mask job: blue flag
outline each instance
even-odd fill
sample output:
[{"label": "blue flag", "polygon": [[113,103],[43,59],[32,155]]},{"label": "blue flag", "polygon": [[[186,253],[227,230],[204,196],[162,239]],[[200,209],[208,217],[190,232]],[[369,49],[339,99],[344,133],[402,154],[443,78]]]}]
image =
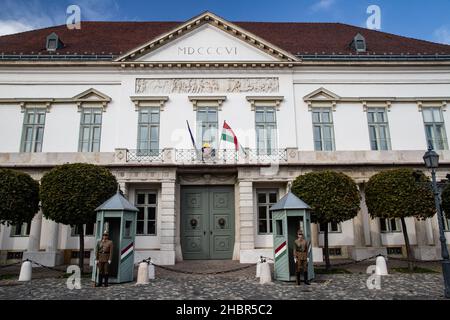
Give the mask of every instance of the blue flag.
[{"label": "blue flag", "polygon": [[197,148],[194,137],[193,136],[190,126],[188,121],[186,119],[188,129],[191,139],[193,145],[196,150],[197,150]]}]

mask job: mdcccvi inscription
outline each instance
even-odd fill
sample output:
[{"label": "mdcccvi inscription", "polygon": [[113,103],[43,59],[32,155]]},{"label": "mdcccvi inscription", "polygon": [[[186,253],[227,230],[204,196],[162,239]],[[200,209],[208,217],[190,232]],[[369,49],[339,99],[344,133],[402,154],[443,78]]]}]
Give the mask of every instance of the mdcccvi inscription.
[{"label": "mdcccvi inscription", "polygon": [[193,94],[198,93],[246,93],[250,92],[255,93],[275,93],[279,92],[279,79],[275,77],[267,77],[263,78],[201,78],[179,79],[136,79],[136,94],[160,94],[183,93]]}]

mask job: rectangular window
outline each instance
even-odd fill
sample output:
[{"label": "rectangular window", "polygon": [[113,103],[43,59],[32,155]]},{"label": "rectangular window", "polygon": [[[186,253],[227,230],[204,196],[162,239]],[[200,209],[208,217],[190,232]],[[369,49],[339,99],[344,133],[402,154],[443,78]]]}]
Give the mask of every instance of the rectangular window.
[{"label": "rectangular window", "polygon": [[269,211],[270,207],[274,205],[277,201],[278,196],[277,195],[277,191],[257,191],[257,197],[258,219],[258,234],[272,234],[273,230],[272,229],[272,212]]},{"label": "rectangular window", "polygon": [[129,238],[130,238],[132,233],[131,232],[132,225],[132,221],[127,220],[126,222],[125,220],[125,224],[124,237]]},{"label": "rectangular window", "polygon": [[156,235],[157,198],[156,192],[148,192],[138,191],[136,195],[136,206],[139,211],[137,216],[136,235]]},{"label": "rectangular window", "polygon": [[314,146],[316,151],[331,151],[335,150],[334,141],[334,128],[332,116],[332,108],[313,108],[312,117],[313,124],[313,128]]},{"label": "rectangular window", "polygon": [[25,237],[29,236],[30,233],[31,223],[24,223],[19,226],[15,225],[12,225],[11,228],[11,237]]},{"label": "rectangular window", "polygon": [[[342,231],[341,227],[341,223],[330,222],[329,224],[328,222],[328,232],[331,233],[341,233]],[[325,231],[326,225],[327,224],[319,224],[319,232],[323,233]]]},{"label": "rectangular window", "polygon": [[144,108],[140,108],[139,112],[138,127],[138,138],[137,147],[139,155],[159,155],[159,140],[160,118],[160,107],[146,107]]},{"label": "rectangular window", "polygon": [[[95,225],[94,223],[91,223],[83,225],[84,233],[85,236],[92,236],[94,235]],[[77,236],[79,236],[79,230],[78,226],[71,226],[71,235],[72,237]]]},{"label": "rectangular window", "polygon": [[437,107],[424,107],[422,111],[423,115],[425,129],[427,142],[427,145],[431,145],[436,150],[447,150],[448,146],[446,132],[441,108]]},{"label": "rectangular window", "polygon": [[384,219],[386,218],[380,218],[380,228],[381,232],[385,233],[396,232],[401,232],[401,224],[400,219],[396,218]]},{"label": "rectangular window", "polygon": [[11,251],[12,252],[7,252],[7,260],[22,260],[23,258],[23,252],[19,252]]},{"label": "rectangular window", "polygon": [[82,108],[80,125],[79,148],[79,152],[99,152],[100,150],[101,133],[102,119],[102,108]]},{"label": "rectangular window", "polygon": [[25,112],[24,117],[22,137],[21,152],[41,152],[42,150],[46,113],[46,108],[27,108]]},{"label": "rectangular window", "polygon": [[390,138],[389,129],[386,111],[386,108],[368,108],[367,115],[368,119],[369,133],[370,138],[371,150],[391,150],[390,142]]},{"label": "rectangular window", "polygon": [[255,114],[256,142],[258,155],[270,155],[274,154],[277,147],[277,132],[276,113],[276,109],[273,107],[256,107]]},{"label": "rectangular window", "polygon": [[283,220],[276,220],[276,235],[278,236],[282,236],[284,235],[283,228]]},{"label": "rectangular window", "polygon": [[207,144],[212,148],[215,149],[217,148],[218,123],[218,112],[217,107],[198,107],[197,112],[197,141],[201,142],[200,148]]},{"label": "rectangular window", "polygon": [[390,255],[402,255],[402,248],[400,247],[387,247],[387,254]]}]

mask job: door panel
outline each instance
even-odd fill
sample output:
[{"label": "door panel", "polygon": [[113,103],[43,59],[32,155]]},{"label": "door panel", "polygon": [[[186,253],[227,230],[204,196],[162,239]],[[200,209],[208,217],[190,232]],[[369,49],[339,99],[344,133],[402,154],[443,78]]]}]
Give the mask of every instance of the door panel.
[{"label": "door panel", "polygon": [[190,188],[182,191],[181,198],[182,209],[181,222],[181,229],[182,235],[181,242],[185,259],[209,259],[209,234],[206,232],[209,226],[208,211],[208,195],[203,188]]},{"label": "door panel", "polygon": [[232,259],[234,244],[234,200],[233,187],[184,187],[181,191],[181,242],[184,259]]},{"label": "door panel", "polygon": [[210,232],[211,236],[210,243],[210,255],[211,259],[230,259],[232,258],[234,243],[234,202],[233,189],[225,187],[216,187],[210,189],[209,193],[210,199]]}]

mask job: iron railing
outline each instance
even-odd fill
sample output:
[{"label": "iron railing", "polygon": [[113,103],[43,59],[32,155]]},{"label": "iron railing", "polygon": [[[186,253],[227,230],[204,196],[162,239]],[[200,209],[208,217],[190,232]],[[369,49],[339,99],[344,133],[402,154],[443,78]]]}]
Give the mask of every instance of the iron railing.
[{"label": "iron railing", "polygon": [[274,163],[287,162],[287,150],[285,149],[274,149],[266,150],[252,149],[248,149],[248,157],[250,161],[250,162],[263,163]]},{"label": "iron railing", "polygon": [[220,163],[237,163],[240,158],[240,153],[234,150],[225,150],[227,149],[219,150],[214,150],[214,149],[206,151],[191,149],[177,149],[175,158],[177,163],[213,163],[211,164]]},{"label": "iron railing", "polygon": [[127,162],[146,162],[144,163],[153,162],[163,162],[164,158],[164,150],[156,149],[154,150],[128,150],[127,155]]},{"label": "iron railing", "polygon": [[247,149],[238,151],[230,149],[223,149],[217,150],[213,149],[209,150],[183,149],[166,149],[162,150],[127,150],[127,162],[149,163],[150,162],[172,162],[184,164],[243,164],[248,163],[257,164],[284,163],[288,161],[286,149],[273,149],[269,150]]}]

